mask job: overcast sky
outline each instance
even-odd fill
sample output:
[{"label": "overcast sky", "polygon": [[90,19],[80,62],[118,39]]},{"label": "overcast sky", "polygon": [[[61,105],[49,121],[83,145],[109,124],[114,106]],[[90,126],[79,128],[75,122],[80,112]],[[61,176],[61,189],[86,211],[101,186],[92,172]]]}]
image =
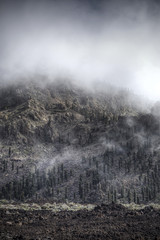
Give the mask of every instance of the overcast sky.
[{"label": "overcast sky", "polygon": [[107,82],[131,89],[136,93],[149,97],[151,99],[156,100],[160,98],[160,16],[159,5],[154,1],[105,1],[100,0],[72,1],[51,1],[47,0],[31,1],[5,1],[0,7],[0,77],[1,81],[12,81],[17,78],[21,78],[37,74],[44,74],[53,79],[58,77],[74,79],[81,84],[89,84],[95,81]]}]

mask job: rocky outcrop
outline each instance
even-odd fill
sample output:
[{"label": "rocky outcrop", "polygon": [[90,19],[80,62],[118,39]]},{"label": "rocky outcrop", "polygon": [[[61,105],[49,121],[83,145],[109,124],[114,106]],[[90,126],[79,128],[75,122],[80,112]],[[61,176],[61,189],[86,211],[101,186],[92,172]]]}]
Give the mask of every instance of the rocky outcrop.
[{"label": "rocky outcrop", "polygon": [[[117,96],[109,98],[104,94],[87,92],[83,89],[79,89],[73,85],[62,84],[55,83],[41,87],[35,83],[30,83],[26,84],[19,84],[7,87],[1,89],[0,94],[0,139],[11,143],[16,142],[24,144],[32,144],[37,141],[45,143],[54,143],[59,141],[70,142],[68,135],[68,128],[70,132],[69,135],[76,138],[76,143],[84,145],[90,143],[92,125],[96,125],[100,123],[105,124],[109,124],[113,121],[117,121],[118,117],[122,115],[134,115],[135,111],[128,106],[122,108],[120,101],[117,105]],[[124,101],[124,95],[123,97],[123,103]],[[114,108],[116,103],[116,109]]]}]

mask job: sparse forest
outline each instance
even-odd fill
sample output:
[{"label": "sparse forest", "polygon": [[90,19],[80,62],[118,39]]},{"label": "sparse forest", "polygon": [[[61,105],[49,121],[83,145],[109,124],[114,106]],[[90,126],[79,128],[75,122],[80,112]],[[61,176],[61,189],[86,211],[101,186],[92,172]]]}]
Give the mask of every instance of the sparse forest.
[{"label": "sparse forest", "polygon": [[[110,95],[107,99],[105,95],[94,99],[93,96],[89,96],[84,92],[79,96],[78,90],[63,89],[61,86],[47,90],[34,88],[28,92],[22,101],[16,100],[24,91],[22,87],[13,96],[11,103],[15,100],[15,106],[11,106],[9,101],[7,110],[1,107],[1,138],[3,143],[6,133],[9,144],[6,146],[2,146],[1,153],[0,170],[2,178],[1,183],[0,198],[3,199],[23,201],[33,199],[36,201],[44,199],[60,202],[67,201],[86,203],[108,203],[112,202],[123,203],[129,203],[133,202],[137,204],[152,202],[160,202],[160,152],[159,148],[160,134],[160,120],[151,113],[140,112],[136,107],[128,106],[123,94],[118,92],[114,97]],[[53,161],[43,160],[43,167],[40,167],[35,160],[32,146],[37,140],[38,138],[41,145],[48,144],[60,152],[65,148],[74,150],[71,158],[66,156],[64,162],[60,157],[60,161],[53,164]],[[15,143],[17,140],[19,143],[22,155],[26,155],[23,159],[16,157],[16,151]],[[50,150],[50,158],[54,158],[56,151],[54,152],[45,147],[46,152]],[[17,127],[15,139],[13,141],[14,127]],[[78,153],[78,159],[74,160],[74,152]],[[8,119],[4,122],[3,120],[3,113]],[[41,93],[43,101],[39,99]],[[112,105],[117,102],[116,108]],[[29,145],[32,150],[27,150]],[[17,113],[20,117],[17,120]],[[45,113],[47,117],[44,119]]]}]

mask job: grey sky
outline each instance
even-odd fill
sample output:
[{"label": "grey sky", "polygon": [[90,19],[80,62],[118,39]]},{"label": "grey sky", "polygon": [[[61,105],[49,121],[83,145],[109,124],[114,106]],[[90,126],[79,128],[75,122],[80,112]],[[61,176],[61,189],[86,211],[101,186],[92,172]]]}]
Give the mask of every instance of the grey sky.
[{"label": "grey sky", "polygon": [[0,31],[1,35],[0,44],[0,67],[1,81],[13,81],[17,78],[21,78],[37,74],[45,74],[54,80],[56,77],[71,78],[77,81],[81,84],[92,84],[93,81],[104,81],[131,89],[137,93],[155,100],[160,99],[160,27],[159,6],[155,2],[139,1],[120,1],[83,1],[42,1],[37,1],[15,2],[18,4],[9,3],[1,7],[0,16]]}]

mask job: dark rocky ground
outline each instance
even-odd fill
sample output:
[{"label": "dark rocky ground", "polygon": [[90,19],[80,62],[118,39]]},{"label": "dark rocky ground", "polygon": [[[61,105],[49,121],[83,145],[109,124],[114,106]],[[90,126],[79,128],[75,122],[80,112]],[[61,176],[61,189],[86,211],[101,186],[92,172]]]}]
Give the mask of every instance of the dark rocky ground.
[{"label": "dark rocky ground", "polygon": [[82,210],[75,212],[71,212],[63,211],[55,213],[51,211],[43,210],[28,211],[22,210],[0,210],[0,239],[7,239],[22,240],[24,239],[31,240],[35,239],[40,240],[50,239],[59,240],[69,240],[88,239],[92,240],[107,239],[146,239],[160,239],[160,210],[157,210],[151,207],[147,207],[142,210],[130,210],[120,205],[111,204],[98,206],[92,211]]}]

